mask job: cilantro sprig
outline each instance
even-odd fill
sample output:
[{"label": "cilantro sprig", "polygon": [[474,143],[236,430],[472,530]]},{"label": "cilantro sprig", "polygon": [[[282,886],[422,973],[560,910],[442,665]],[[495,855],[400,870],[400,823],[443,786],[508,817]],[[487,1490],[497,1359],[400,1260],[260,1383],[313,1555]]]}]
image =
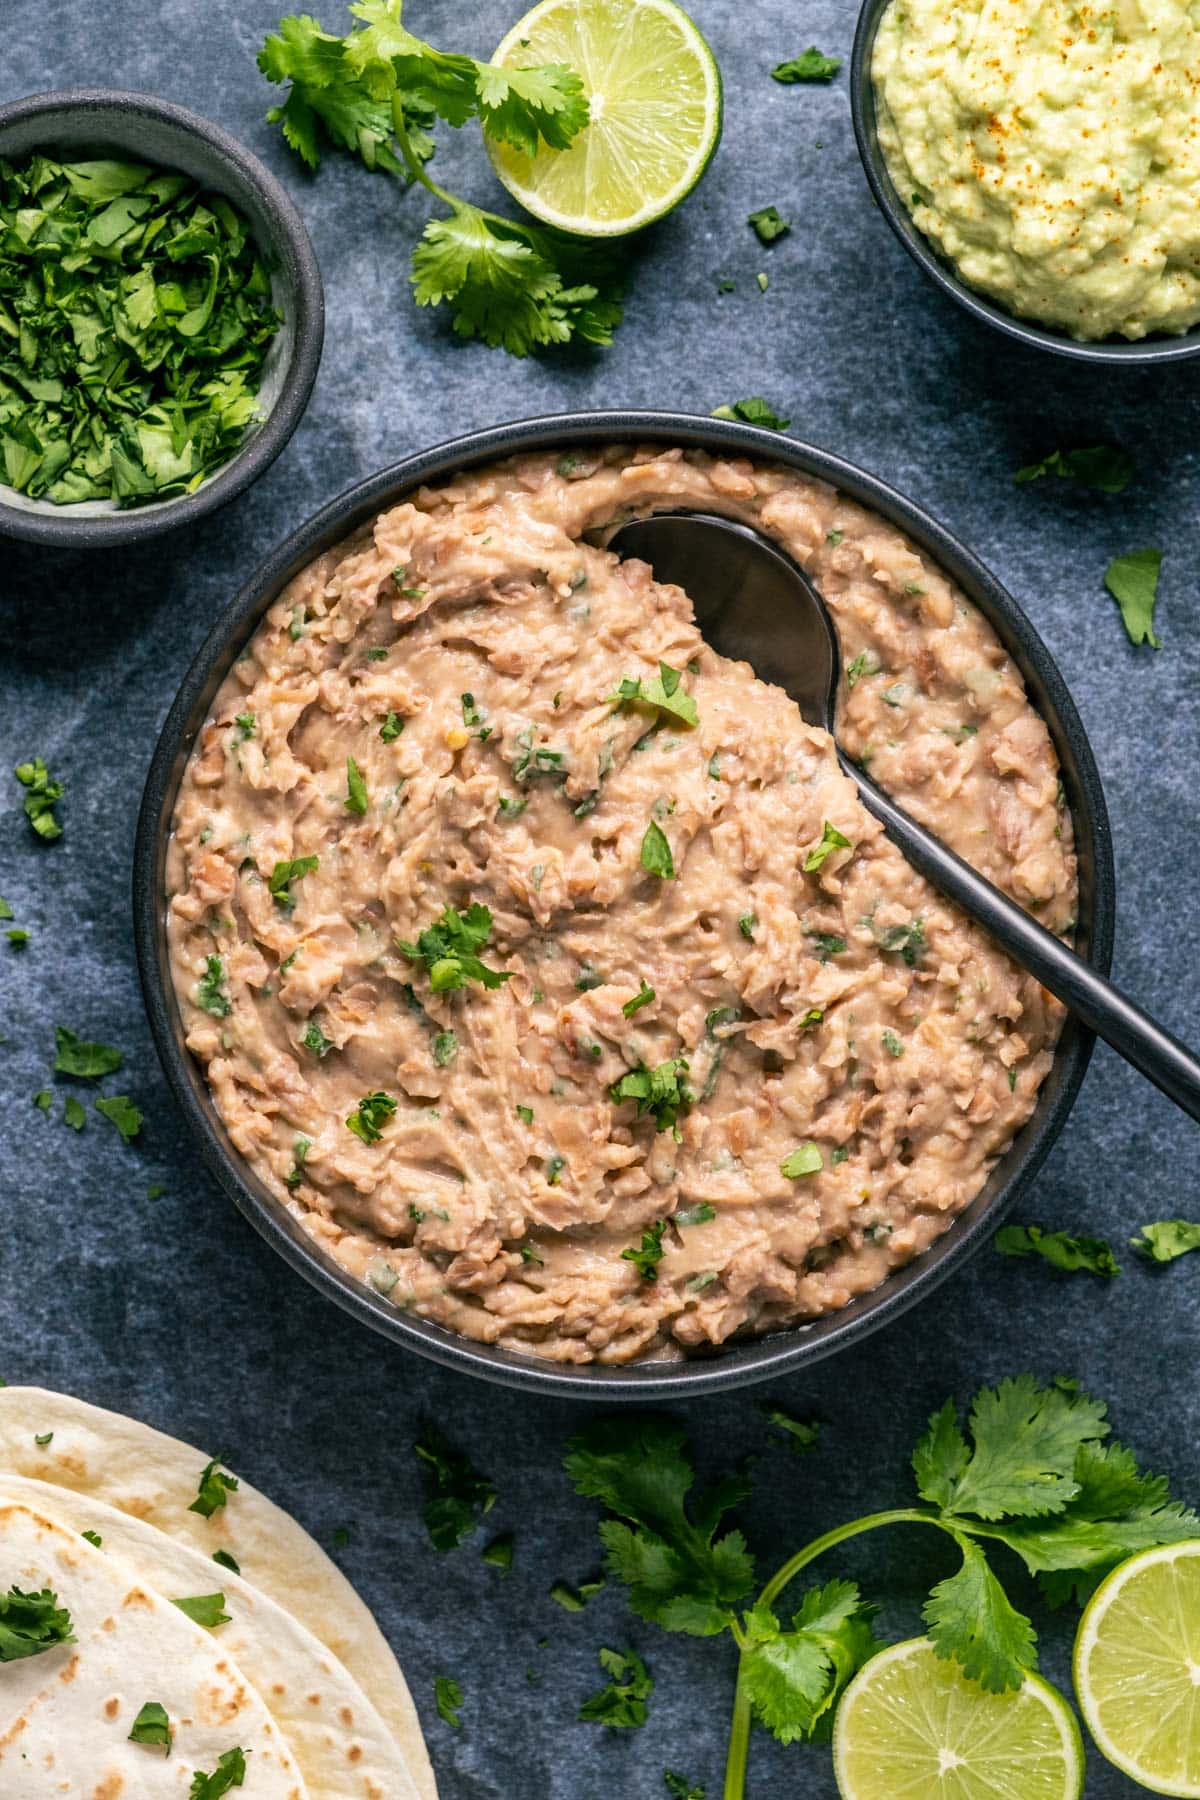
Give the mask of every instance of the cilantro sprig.
[{"label": "cilantro sprig", "polygon": [[561,64],[510,70],[439,50],[411,34],[401,22],[401,0],[361,0],[349,10],[362,25],[343,38],[327,33],[308,15],[286,17],[258,54],[259,68],[269,81],[290,86],[285,100],[267,115],[310,168],[317,168],[324,147],[348,151],[369,167],[420,185],[447,210],[427,223],[411,258],[411,279],[417,305],[450,304],[455,332],[523,357],[536,347],[578,341],[607,345],[621,318],[619,268],[611,251],[563,233],[481,209],[432,180],[425,167],[435,150],[431,130],[438,119],[458,129],[474,117],[486,137],[532,155],[542,145],[565,149],[588,122],[588,104],[579,75]]},{"label": "cilantro sprig", "polygon": [[810,1564],[848,1540],[885,1526],[914,1523],[935,1530],[953,1546],[959,1565],[932,1588],[923,1611],[936,1653],[959,1663],[966,1675],[994,1693],[1017,1688],[1038,1662],[1034,1623],[1013,1604],[991,1560],[1001,1547],[1024,1564],[1050,1605],[1084,1601],[1109,1569],[1133,1551],[1200,1535],[1200,1518],[1171,1498],[1166,1478],[1140,1470],[1131,1452],[1111,1438],[1104,1406],[1064,1378],[1045,1385],[1023,1374],[976,1393],[965,1432],[951,1399],[932,1417],[911,1456],[918,1500],[838,1525],[797,1550],[751,1599],[756,1569],[745,1537],[726,1517],[751,1492],[747,1475],[729,1476],[698,1496],[682,1428],[659,1415],[597,1417],[569,1442],[564,1466],[578,1493],[600,1501],[609,1515],[598,1526],[608,1574],[626,1585],[633,1613],[665,1629],[700,1636],[732,1635],[740,1656],[726,1773],[725,1800],[743,1800],[751,1725],[756,1719],[784,1743],[817,1736],[851,1677],[876,1649],[872,1606],[853,1583],[835,1577],[805,1592],[789,1620],[780,1611],[782,1594]]},{"label": "cilantro sprig", "polygon": [[26,1593],[14,1585],[0,1597],[0,1663],[22,1660],[75,1641],[71,1619],[68,1611],[59,1606],[57,1595],[49,1589]]}]

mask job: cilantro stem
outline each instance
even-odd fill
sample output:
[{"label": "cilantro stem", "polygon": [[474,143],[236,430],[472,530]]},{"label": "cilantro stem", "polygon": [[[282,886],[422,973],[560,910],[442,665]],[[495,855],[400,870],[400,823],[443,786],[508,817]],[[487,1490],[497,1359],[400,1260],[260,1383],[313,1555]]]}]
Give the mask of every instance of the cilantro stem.
[{"label": "cilantro stem", "polygon": [[405,122],[402,103],[398,94],[391,96],[393,131],[407,167],[415,180],[456,215],[468,210],[490,224],[497,225],[527,241],[532,241],[532,233],[523,223],[476,206],[444,188],[430,177],[412,145]]},{"label": "cilantro stem", "polygon": [[[913,1508],[899,1508],[863,1516],[817,1537],[787,1560],[760,1592],[758,1604],[770,1606],[801,1570],[828,1550],[852,1538],[882,1526],[902,1522],[927,1524],[955,1536],[954,1530],[934,1513]],[[740,1648],[738,1673],[727,1754],[723,1800],[744,1800],[747,1762],[752,1720],[751,1702],[744,1674],[744,1652]]]}]

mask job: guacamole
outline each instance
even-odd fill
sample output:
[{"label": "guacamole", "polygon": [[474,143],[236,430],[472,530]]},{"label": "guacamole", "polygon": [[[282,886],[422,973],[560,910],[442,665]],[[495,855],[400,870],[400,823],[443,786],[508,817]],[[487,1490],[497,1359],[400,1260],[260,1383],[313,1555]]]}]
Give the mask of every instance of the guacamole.
[{"label": "guacamole", "polygon": [[894,186],[920,229],[955,267],[961,279],[1012,312],[1082,339],[1185,332],[1200,319],[1200,16],[1182,0],[1127,0],[1096,7],[1061,0],[893,0],[880,21],[872,60],[881,143]]}]

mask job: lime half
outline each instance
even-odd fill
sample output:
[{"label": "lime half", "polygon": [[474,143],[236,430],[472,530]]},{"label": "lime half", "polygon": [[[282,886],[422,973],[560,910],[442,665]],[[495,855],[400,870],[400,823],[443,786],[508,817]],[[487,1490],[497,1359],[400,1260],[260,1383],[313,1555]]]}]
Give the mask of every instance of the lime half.
[{"label": "lime half", "polygon": [[666,214],[688,194],[702,175],[720,137],[721,85],[718,67],[703,36],[674,0],[542,0],[509,32],[492,57],[493,64],[517,68],[552,63],[568,65],[580,73],[589,102],[590,122],[564,151],[543,147],[531,158],[510,146],[487,141],[493,165],[506,188],[535,217],[562,230],[586,236],[613,236],[631,232]]},{"label": "lime half", "polygon": [[1121,1564],[1099,1587],[1081,1618],[1074,1653],[1075,1686],[1085,1721],[1103,1755],[1134,1780],[1154,1792],[1180,1797],[1200,1796],[1200,1542],[1194,1540],[1146,1550]]},{"label": "lime half", "polygon": [[869,1660],[850,1684],[838,1708],[834,1731],[835,1774],[842,1800],[1077,1800],[1082,1791],[1084,1764],[1082,1740],[1073,1713],[1061,1695],[1040,1677],[1029,1674],[1020,1690],[993,1695],[966,1678],[957,1662],[937,1657],[927,1637],[898,1643]]}]

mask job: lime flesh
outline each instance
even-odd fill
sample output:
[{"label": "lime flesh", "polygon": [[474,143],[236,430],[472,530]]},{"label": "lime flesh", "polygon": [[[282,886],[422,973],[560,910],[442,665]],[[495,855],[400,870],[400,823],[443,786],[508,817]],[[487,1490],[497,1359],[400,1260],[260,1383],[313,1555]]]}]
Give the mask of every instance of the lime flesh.
[{"label": "lime flesh", "polygon": [[517,68],[551,63],[568,65],[579,73],[589,100],[590,122],[564,151],[541,147],[534,157],[488,139],[488,147],[496,173],[515,198],[536,217],[563,230],[586,236],[614,236],[634,231],[669,212],[690,192],[704,171],[721,133],[721,84],[717,65],[702,35],[673,0],[542,0],[505,38],[492,57],[493,64]]},{"label": "lime flesh", "polygon": [[1062,1696],[1040,1677],[1029,1675],[1020,1690],[993,1695],[966,1678],[957,1662],[937,1657],[927,1638],[896,1644],[864,1664],[841,1700],[834,1728],[835,1775],[842,1800],[1077,1800],[1082,1791],[1084,1764],[1082,1742],[1074,1716]]},{"label": "lime flesh", "polygon": [[1187,1799],[1200,1795],[1200,1542],[1195,1540],[1147,1550],[1121,1564],[1100,1586],[1082,1615],[1075,1646],[1075,1685],[1085,1721],[1103,1755],[1146,1789]]}]

